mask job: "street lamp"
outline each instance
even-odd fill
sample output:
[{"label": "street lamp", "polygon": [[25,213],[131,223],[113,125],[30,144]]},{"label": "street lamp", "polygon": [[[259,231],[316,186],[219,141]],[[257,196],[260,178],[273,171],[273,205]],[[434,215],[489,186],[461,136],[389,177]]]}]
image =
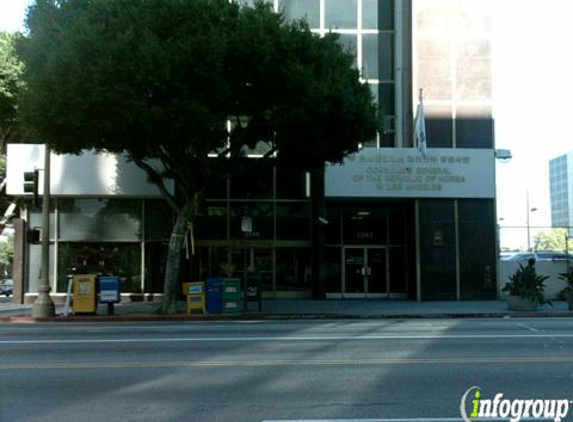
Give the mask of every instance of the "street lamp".
[{"label": "street lamp", "polygon": [[535,206],[530,208],[529,201],[529,192],[527,189],[526,194],[527,219],[526,223],[527,229],[527,250],[528,252],[532,250],[531,248],[530,231],[530,214],[538,210]]},{"label": "street lamp", "polygon": [[55,306],[49,294],[51,289],[49,283],[49,234],[50,188],[50,149],[46,143],[44,154],[44,172],[43,187],[42,210],[42,225],[41,248],[41,278],[38,287],[38,296],[33,304],[32,313],[33,317],[50,317],[55,315]]}]

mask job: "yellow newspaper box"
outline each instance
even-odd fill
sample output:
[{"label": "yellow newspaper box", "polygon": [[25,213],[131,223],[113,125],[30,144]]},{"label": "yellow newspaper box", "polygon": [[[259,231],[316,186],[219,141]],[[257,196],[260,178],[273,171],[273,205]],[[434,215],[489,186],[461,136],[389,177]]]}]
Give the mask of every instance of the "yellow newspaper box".
[{"label": "yellow newspaper box", "polygon": [[187,314],[189,315],[194,310],[201,310],[204,315],[206,311],[205,294],[205,288],[203,282],[189,282],[187,283],[183,283],[183,291],[187,298]]},{"label": "yellow newspaper box", "polygon": [[95,313],[97,308],[97,299],[96,276],[95,274],[78,274],[73,276],[73,307],[74,313]]}]

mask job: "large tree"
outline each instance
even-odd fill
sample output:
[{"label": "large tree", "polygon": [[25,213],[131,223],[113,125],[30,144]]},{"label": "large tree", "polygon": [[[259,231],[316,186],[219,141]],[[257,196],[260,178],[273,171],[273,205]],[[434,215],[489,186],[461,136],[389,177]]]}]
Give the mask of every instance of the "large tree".
[{"label": "large tree", "polygon": [[14,142],[20,138],[20,126],[18,110],[18,98],[24,86],[21,76],[23,71],[23,64],[19,59],[14,48],[17,35],[0,31],[0,151],[4,152],[4,148],[8,142]]},{"label": "large tree", "polygon": [[[353,57],[343,51],[333,34],[322,38],[313,34],[304,22],[287,22],[262,1],[251,8],[222,0],[39,0],[29,11],[27,22],[29,33],[21,42],[19,51],[26,66],[24,78],[28,86],[21,106],[27,119],[56,152],[79,153],[85,149],[126,152],[160,189],[177,215],[170,242],[165,279],[162,312],[172,312],[184,234],[189,223],[193,221],[201,196],[212,180],[222,174],[221,166],[238,172],[245,164],[241,157],[245,148],[264,141],[268,146],[267,160],[275,160],[321,174],[325,162],[339,162],[362,143],[374,138],[378,129],[377,113],[369,88],[360,82]],[[174,196],[164,186],[165,177],[173,179],[177,188]],[[159,159],[165,168],[161,173],[148,164],[150,159]],[[211,156],[214,151],[220,152],[217,159]]]},{"label": "large tree", "polygon": [[568,243],[568,230],[565,228],[558,228],[539,232],[534,239],[535,250],[540,251],[561,251],[565,252],[567,248],[569,250],[573,249],[573,243]]}]

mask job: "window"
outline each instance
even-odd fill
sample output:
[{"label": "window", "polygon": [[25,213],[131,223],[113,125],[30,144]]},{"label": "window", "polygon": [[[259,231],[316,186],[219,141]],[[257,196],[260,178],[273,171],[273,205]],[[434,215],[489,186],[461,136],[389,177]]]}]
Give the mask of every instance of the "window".
[{"label": "window", "polygon": [[357,0],[325,0],[325,25],[327,28],[350,29],[357,29]]},{"label": "window", "polygon": [[136,241],[141,239],[141,200],[97,199],[68,199],[59,201],[60,239],[71,241],[101,240],[106,241],[116,240],[127,241]]},{"label": "window", "polygon": [[284,10],[286,18],[290,20],[305,19],[311,28],[316,28],[320,27],[320,4],[319,0],[280,0],[279,5],[279,9]]}]

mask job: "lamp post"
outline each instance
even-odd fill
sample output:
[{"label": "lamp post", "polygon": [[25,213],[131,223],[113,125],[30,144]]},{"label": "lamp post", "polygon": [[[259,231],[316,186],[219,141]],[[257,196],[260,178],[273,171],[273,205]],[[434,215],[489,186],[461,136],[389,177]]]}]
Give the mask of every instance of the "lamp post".
[{"label": "lamp post", "polygon": [[526,222],[527,230],[527,251],[529,252],[533,249],[531,249],[530,228],[530,214],[533,212],[539,210],[535,207],[530,208],[529,199],[529,192],[527,189],[526,194],[526,201],[527,213],[526,218],[527,218]]},{"label": "lamp post", "polygon": [[33,305],[32,311],[33,317],[49,317],[55,315],[55,306],[49,294],[50,290],[49,279],[49,223],[50,201],[50,151],[47,143],[44,152],[45,155],[44,160],[43,196],[42,201],[42,229],[41,252],[41,278],[38,287],[38,295]]}]

